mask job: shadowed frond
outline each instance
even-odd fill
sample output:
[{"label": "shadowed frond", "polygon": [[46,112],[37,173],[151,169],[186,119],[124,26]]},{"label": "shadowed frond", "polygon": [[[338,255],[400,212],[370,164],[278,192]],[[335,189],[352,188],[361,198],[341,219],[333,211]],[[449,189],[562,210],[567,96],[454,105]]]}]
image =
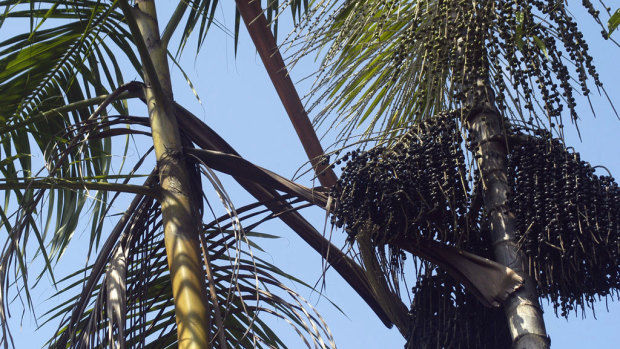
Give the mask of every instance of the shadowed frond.
[{"label": "shadowed frond", "polygon": [[[145,119],[122,116],[113,116],[100,118],[101,111],[121,94],[131,91],[130,84],[108,96],[94,100],[103,100],[101,106],[85,120],[77,123],[56,137],[66,141],[50,145],[47,150],[47,175],[37,177],[15,172],[11,173],[7,167],[2,168],[5,178],[0,184],[0,188],[8,193],[13,190],[17,199],[16,203],[7,200],[7,204],[3,209],[1,226],[10,234],[3,248],[0,262],[2,266],[0,276],[3,286],[0,314],[3,318],[3,326],[8,315],[9,287],[14,281],[18,286],[16,294],[22,298],[25,306],[31,307],[28,278],[29,272],[27,266],[29,262],[28,252],[33,250],[32,244],[28,245],[32,235],[36,238],[34,258],[39,255],[43,258],[45,270],[54,283],[53,266],[64,253],[72,239],[83,209],[89,207],[92,213],[92,230],[90,236],[90,249],[98,245],[101,236],[104,220],[117,196],[108,201],[108,192],[138,192],[152,196],[158,196],[149,188],[128,184],[130,179],[140,177],[136,172],[150,151],[146,152],[129,173],[109,176],[106,169],[98,168],[93,172],[86,169],[85,163],[91,162],[94,155],[86,156],[84,149],[104,139],[108,140],[117,134],[114,127],[120,125],[143,126]],[[43,120],[56,117],[56,111],[49,113],[34,114],[35,117],[43,116]],[[10,336],[7,328],[3,327],[3,340],[7,340]],[[127,132],[140,134],[139,130],[123,129]],[[43,276],[44,271],[40,272],[35,283]],[[9,217],[5,213],[9,210],[15,211]],[[67,161],[73,156],[74,162]]]},{"label": "shadowed frond", "polygon": [[[111,51],[119,48],[126,52],[126,57],[138,72],[140,67],[132,51],[130,37],[122,25],[122,16],[113,4],[91,1],[43,1],[34,6],[5,1],[0,6],[15,7],[6,12],[2,28],[18,31],[11,38],[0,42],[0,93],[3,97],[0,101],[0,141],[2,145],[2,158],[10,161],[4,161],[1,169],[5,178],[26,178],[36,175],[32,170],[31,157],[39,153],[47,157],[47,171],[58,177],[107,176],[110,164],[111,142],[107,137],[94,138],[84,145],[70,149],[88,121],[95,111],[95,105],[102,102],[96,95],[108,94],[108,90],[123,85],[123,71],[120,63]],[[120,98],[109,101],[121,114],[127,115],[127,107]],[[64,206],[64,195],[49,197],[60,207]],[[97,120],[105,120],[107,113],[105,109],[99,111]],[[12,24],[23,23],[22,19],[30,19],[30,28]],[[67,160],[54,164],[53,158],[57,154]],[[106,201],[105,194],[98,194],[97,201],[102,203]],[[27,206],[20,194],[16,193],[18,201]],[[100,130],[106,130],[108,126],[103,121]],[[79,210],[66,213],[78,216]],[[7,200],[12,191],[6,191]]]},{"label": "shadowed frond", "polygon": [[[129,347],[176,347],[175,319],[165,250],[161,232],[161,219],[158,204],[149,198],[137,197],[114,230],[105,244],[96,262],[84,271],[70,276],[61,282],[67,285],[60,294],[66,294],[82,287],[81,296],[73,297],[48,312],[49,320],[65,316],[57,337],[51,343],[53,347],[65,348],[67,344],[82,347],[104,347],[120,345],[124,339]],[[205,259],[204,271],[210,295],[211,341],[212,347],[275,348],[287,347],[265,321],[266,314],[283,319],[291,325],[307,346],[334,347],[333,340],[323,321],[301,297],[278,280],[282,278],[297,282],[298,280],[254,255],[261,250],[254,242],[259,238],[269,238],[266,234],[244,233],[242,229],[214,229],[217,225],[226,226],[226,221],[220,221],[206,226],[201,238]],[[113,294],[119,295],[126,294],[126,300],[111,301]],[[123,340],[119,338],[120,333],[128,334]],[[123,265],[127,266],[123,273],[118,271]],[[119,256],[127,259],[119,264]]]}]

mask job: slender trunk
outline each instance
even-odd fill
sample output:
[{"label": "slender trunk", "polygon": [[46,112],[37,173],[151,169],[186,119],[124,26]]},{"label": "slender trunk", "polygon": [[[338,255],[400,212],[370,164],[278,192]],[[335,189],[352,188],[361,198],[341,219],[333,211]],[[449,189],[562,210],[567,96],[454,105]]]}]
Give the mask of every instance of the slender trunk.
[{"label": "slender trunk", "polygon": [[524,285],[504,302],[504,307],[513,341],[513,348],[522,349],[549,348],[550,340],[546,333],[541,308],[539,304],[534,282],[526,271],[523,255],[519,250],[515,237],[515,218],[508,207],[507,196],[509,189],[507,182],[507,152],[505,128],[502,118],[494,105],[494,95],[488,84],[479,81],[478,86],[480,91],[486,95],[486,105],[476,106],[467,121],[469,130],[473,134],[478,145],[477,153],[483,188],[484,208],[490,224],[490,237],[496,261],[509,267],[524,279]]},{"label": "slender trunk", "polygon": [[[161,202],[165,242],[175,307],[178,341],[178,348],[209,348],[209,317],[206,295],[205,273],[202,264],[198,231],[200,224],[199,217],[192,199],[192,191],[189,170],[183,156],[181,139],[173,107],[172,90],[168,65],[166,48],[161,44],[155,8],[154,0],[140,0],[132,11],[149,54],[155,68],[158,82],[150,81],[148,74],[145,74],[146,89],[145,94],[150,120],[162,191]],[[157,91],[154,85],[161,85],[161,91]]]}]

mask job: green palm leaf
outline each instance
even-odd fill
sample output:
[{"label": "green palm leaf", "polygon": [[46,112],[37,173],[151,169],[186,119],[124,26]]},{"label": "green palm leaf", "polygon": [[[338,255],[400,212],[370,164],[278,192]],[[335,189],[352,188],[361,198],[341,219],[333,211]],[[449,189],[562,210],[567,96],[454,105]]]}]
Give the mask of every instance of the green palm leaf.
[{"label": "green palm leaf", "polygon": [[[43,257],[45,267],[65,301],[45,314],[46,321],[59,321],[58,334],[48,343],[51,347],[88,346],[174,347],[177,343],[174,304],[162,229],[160,188],[154,172],[143,186],[134,184],[149,153],[142,154],[130,170],[111,174],[112,140],[116,137],[152,136],[148,118],[129,116],[126,99],[146,97],[143,90],[159,84],[150,55],[137,27],[139,11],[131,9],[127,2],[71,1],[43,1],[38,2],[0,1],[6,10],[0,20],[0,29],[22,20],[30,20],[30,26],[0,43],[0,169],[4,177],[0,189],[6,191],[5,204],[0,211],[0,226],[10,235],[0,255],[2,344],[10,345],[10,334],[6,325],[11,286],[16,284],[18,297],[25,293],[26,305],[31,307],[28,264],[31,258]],[[264,235],[217,229],[206,225],[201,242],[209,291],[211,343],[219,347],[286,347],[263,316],[269,314],[286,320],[307,346],[335,346],[325,323],[301,297],[278,280],[298,280],[256,256],[262,250],[253,240]],[[328,250],[329,242],[297,214],[286,196],[277,195],[276,189],[309,199],[311,191],[244,161],[232,150],[224,159],[234,158],[233,163],[220,169],[226,172],[235,172],[235,162],[262,175],[262,183],[243,182],[270,210],[248,215],[261,218],[249,226],[253,228],[265,220],[282,217],[308,240],[317,251]],[[181,53],[195,28],[199,28],[197,50],[202,46],[208,29],[215,21],[213,15],[219,1],[180,2],[163,34],[164,48],[181,20],[186,20],[177,52]],[[96,255],[95,263],[56,283],[52,269],[68,247],[87,207],[93,212],[88,252]],[[338,272],[352,271],[347,278],[362,293],[369,304],[374,304],[359,266],[339,252],[329,257],[338,262]],[[137,194],[130,208],[111,232],[104,224],[120,191]],[[235,209],[218,181],[208,169],[202,168],[231,213],[227,220],[237,220]],[[286,6],[274,0],[266,3],[266,18],[273,31],[277,31],[277,16]],[[193,181],[195,207],[203,202],[198,167],[191,164],[185,169]],[[184,149],[192,149],[192,141],[203,148],[195,132],[207,126],[202,124],[192,132],[181,127]],[[144,74],[149,86],[136,82],[125,83],[127,74]],[[289,6],[295,19],[306,5],[306,1],[295,1]],[[35,171],[31,157],[43,155],[44,168]],[[27,255],[32,249],[32,235],[37,239],[35,256]],[[207,151],[230,151],[224,141],[223,149],[207,147]],[[239,14],[233,36],[238,39]],[[155,91],[157,102],[168,101]],[[145,72],[137,56],[136,51],[140,52]],[[196,216],[202,216],[201,207],[196,207]],[[112,106],[119,115],[109,115]]]},{"label": "green palm leaf", "polygon": [[[532,5],[527,2],[509,3],[491,0],[477,3],[432,0],[416,1],[403,0],[390,2],[374,1],[339,2],[335,1],[320,1],[314,4],[300,34],[304,43],[295,58],[324,50],[320,55],[322,63],[313,93],[312,106],[321,108],[317,115],[317,123],[322,123],[336,110],[344,127],[339,130],[340,137],[346,138],[361,125],[366,136],[378,131],[401,133],[401,127],[407,127],[442,111],[468,106],[466,87],[475,80],[474,74],[486,75],[497,99],[498,106],[512,122],[520,124],[533,123],[554,129],[561,134],[563,124],[578,121],[573,96],[579,94],[590,95],[592,90],[605,94],[584,41],[577,28],[575,22],[565,5],[547,2]],[[599,23],[598,13],[589,2],[584,4]],[[561,111],[568,108],[570,120],[563,120]]]},{"label": "green palm leaf", "polygon": [[[119,340],[118,333],[127,333],[126,344],[131,347],[167,347],[176,345],[176,336],[172,334],[176,326],[164,244],[162,239],[159,206],[150,198],[141,198],[126,212],[125,217],[110,236],[96,262],[81,272],[75,273],[60,282],[65,285],[59,294],[71,293],[80,289],[87,290],[50,310],[48,321],[59,318],[65,318],[54,340],[50,343],[52,347],[80,346],[93,347],[111,346],[111,341]],[[255,255],[260,249],[252,240],[269,237],[265,234],[244,233],[238,230],[213,230],[209,227],[217,224],[226,225],[225,221],[207,225],[202,240],[209,257],[207,277],[212,294],[210,301],[214,320],[211,326],[213,347],[223,347],[222,340],[230,347],[287,347],[264,321],[262,313],[285,319],[303,332],[307,332],[311,336],[302,339],[309,347],[312,342],[323,343],[321,337],[326,335],[329,343],[333,343],[322,319],[303,309],[304,300],[277,279],[281,278],[301,282]],[[122,314],[126,314],[126,322],[111,324],[108,319],[115,305],[105,299],[110,290],[110,267],[118,250],[127,250],[126,279],[121,281],[126,285],[127,300],[119,310]]]},{"label": "green palm leaf", "polygon": [[[93,114],[95,101],[88,103],[93,94],[101,94],[123,83],[120,66],[111,50],[108,40],[127,52],[128,59],[139,70],[139,65],[129,45],[127,32],[120,25],[123,19],[114,5],[94,1],[66,2],[45,1],[30,7],[6,1],[2,5],[16,7],[5,14],[7,19],[4,24],[24,18],[31,19],[30,31],[16,35],[0,43],[0,65],[3,69],[0,75],[0,92],[3,97],[0,103],[0,139],[2,143],[3,158],[15,160],[3,164],[2,171],[7,179],[27,178],[34,175],[30,158],[32,154],[42,153],[46,156],[48,173],[56,177],[106,176],[110,165],[111,143],[108,138],[94,138],[85,145],[76,147],[75,140],[84,134],[83,124]],[[63,231],[70,236],[84,203],[77,199],[83,196],[80,190],[62,192],[49,197],[57,202],[56,232]],[[27,191],[26,198],[16,192],[18,200],[23,207],[28,207],[25,217],[31,215],[43,194],[32,195]],[[98,214],[107,200],[105,192],[98,192],[95,198],[95,221],[100,220]],[[126,105],[114,100],[113,105],[123,114],[127,113]],[[30,223],[20,230],[27,231]],[[11,192],[6,191],[7,201]],[[106,112],[98,114],[105,118]]]}]

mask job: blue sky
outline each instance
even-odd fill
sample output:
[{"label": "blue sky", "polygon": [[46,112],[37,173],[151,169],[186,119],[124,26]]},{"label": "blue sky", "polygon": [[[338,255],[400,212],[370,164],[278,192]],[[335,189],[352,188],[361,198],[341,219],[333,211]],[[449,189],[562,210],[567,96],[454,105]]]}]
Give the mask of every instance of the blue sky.
[{"label": "blue sky", "polygon": [[[227,140],[246,159],[289,178],[293,177],[306,158],[299,142],[245,30],[242,25],[239,49],[236,59],[233,50],[233,38],[214,26],[197,58],[192,55],[194,47],[187,47],[181,65],[190,78],[202,102],[198,102],[182,75],[172,65],[175,99],[203,120]],[[405,341],[395,329],[386,329],[360,298],[334,272],[328,271],[325,276],[324,298],[303,288],[295,289],[312,302],[326,320],[340,348],[401,348]],[[567,143],[582,154],[582,158],[593,164],[606,166],[616,178],[620,177],[620,122],[612,113],[605,98],[594,96],[593,103],[597,116],[593,118],[586,101],[581,102],[580,125],[582,140],[577,137],[574,128],[567,127]],[[573,315],[568,320],[555,318],[550,307],[544,315],[554,348],[615,348],[620,341],[620,303],[609,303],[610,312],[606,313],[604,300],[596,306],[597,321],[589,311],[585,320]],[[312,284],[321,280],[323,269],[322,259],[282,224],[271,223],[261,227],[261,231],[283,236],[267,245],[269,258],[277,265]],[[616,100],[620,93],[620,75],[616,62],[620,49],[609,42],[601,39],[600,32],[588,16],[576,10],[577,19],[584,29],[602,79],[612,100]],[[14,330],[18,348],[40,347],[48,337],[49,327],[33,334],[33,321],[26,316],[22,328]],[[232,31],[234,21],[234,12],[229,2],[217,14],[218,22]],[[295,82],[317,69],[317,63],[308,60],[297,66],[291,73]],[[222,176],[232,198],[241,205],[249,202],[250,197]],[[158,2],[161,28],[177,2],[166,0]],[[326,219],[320,209],[303,211],[320,232]],[[44,301],[50,293],[51,287],[40,287],[36,301],[44,308],[49,308],[50,302]],[[83,262],[83,256],[73,256],[69,254],[60,266],[66,268]],[[299,95],[305,95],[310,87],[308,81],[298,84]],[[291,348],[298,348],[294,332],[288,331]],[[344,240],[339,231],[332,239],[340,247]],[[280,38],[284,37],[290,27],[285,24],[281,26]],[[146,111],[140,105],[132,113],[144,115]],[[300,183],[311,185],[309,177],[302,177]],[[337,310],[325,297],[340,307],[344,314]],[[81,233],[81,239],[87,239],[87,233]],[[329,145],[328,135],[323,147]]]}]

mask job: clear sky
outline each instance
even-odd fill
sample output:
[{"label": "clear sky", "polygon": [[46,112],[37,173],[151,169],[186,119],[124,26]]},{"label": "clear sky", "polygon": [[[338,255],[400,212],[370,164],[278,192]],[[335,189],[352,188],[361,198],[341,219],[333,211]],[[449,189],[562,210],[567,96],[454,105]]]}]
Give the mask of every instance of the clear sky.
[{"label": "clear sky", "polygon": [[[178,69],[173,68],[175,99],[203,120],[227,140],[243,156],[256,164],[291,178],[306,159],[300,144],[245,30],[242,25],[239,51],[235,59],[233,49],[233,39],[214,25],[201,52],[195,59],[193,46],[186,48],[185,57],[180,63],[188,74],[202,102],[200,105]],[[328,323],[339,347],[344,349],[365,348],[402,348],[404,340],[396,330],[387,330],[360,298],[333,272],[326,272],[324,295],[344,311],[345,316],[323,298],[303,288],[295,289],[314,304]],[[592,116],[586,101],[581,102],[581,142],[571,127],[567,142],[582,154],[582,158],[595,165],[605,165],[616,178],[620,177],[620,122],[611,112],[606,99],[595,96],[593,102],[597,117]],[[554,318],[551,306],[544,315],[554,348],[616,348],[620,340],[620,303],[609,303],[610,312],[606,313],[604,300],[596,308],[597,321],[589,312],[586,320],[573,316],[568,320]],[[270,258],[286,271],[312,284],[320,280],[322,273],[322,259],[282,224],[267,224],[260,231],[280,235],[282,239],[268,244]],[[620,48],[600,39],[600,31],[583,11],[576,11],[578,21],[586,31],[586,36],[602,79],[612,100],[616,100],[620,93],[620,74],[617,67]],[[49,329],[33,334],[34,323],[26,317],[22,328],[15,331],[18,348],[40,347],[48,337]],[[234,12],[229,3],[223,3],[216,17],[220,24],[233,31]],[[305,61],[291,72],[295,81],[313,72],[319,63]],[[162,27],[175,5],[175,0],[158,1]],[[306,210],[309,219],[321,232],[325,219],[324,214],[318,210]],[[249,196],[231,185],[228,193],[242,205],[249,202]],[[43,302],[51,288],[41,286],[42,291],[36,302],[47,309],[51,302]],[[305,95],[309,89],[308,80],[298,84],[300,95]],[[70,254],[63,265],[74,266],[83,260],[71,260]],[[295,334],[290,332],[290,348],[302,347],[295,344]],[[284,37],[291,26],[281,25],[280,39]],[[333,236],[337,246],[342,246],[342,236]],[[135,108],[132,113],[145,115],[145,109]],[[301,184],[311,184],[307,178],[301,178]],[[82,233],[82,239],[86,239],[88,234]],[[324,147],[330,144],[325,140]],[[282,17],[288,19],[288,13]]]}]

